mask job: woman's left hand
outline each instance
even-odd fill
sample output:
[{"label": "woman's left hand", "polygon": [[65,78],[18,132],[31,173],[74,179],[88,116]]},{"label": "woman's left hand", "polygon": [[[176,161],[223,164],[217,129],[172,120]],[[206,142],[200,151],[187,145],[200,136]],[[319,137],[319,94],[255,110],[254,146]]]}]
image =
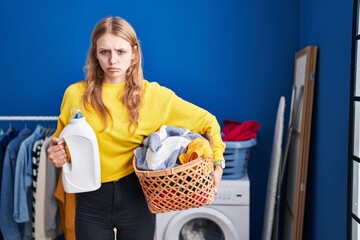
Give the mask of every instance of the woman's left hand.
[{"label": "woman's left hand", "polygon": [[221,166],[215,166],[214,169],[214,183],[215,195],[218,194],[221,180],[222,179],[223,169]]}]

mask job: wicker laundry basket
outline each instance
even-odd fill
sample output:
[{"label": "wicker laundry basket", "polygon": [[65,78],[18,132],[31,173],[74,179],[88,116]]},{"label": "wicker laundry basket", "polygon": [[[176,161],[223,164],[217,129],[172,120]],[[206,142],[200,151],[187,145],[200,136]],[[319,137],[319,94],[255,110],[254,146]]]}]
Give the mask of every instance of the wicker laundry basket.
[{"label": "wicker laundry basket", "polygon": [[196,208],[204,205],[208,205],[214,202],[214,184],[213,172],[214,170],[212,158],[200,158],[176,167],[163,170],[153,171],[146,171],[138,170],[136,166],[136,159],[134,156],[133,160],[133,164],[135,171],[143,190],[150,212],[155,213],[161,213],[178,210],[183,210],[191,208]]}]

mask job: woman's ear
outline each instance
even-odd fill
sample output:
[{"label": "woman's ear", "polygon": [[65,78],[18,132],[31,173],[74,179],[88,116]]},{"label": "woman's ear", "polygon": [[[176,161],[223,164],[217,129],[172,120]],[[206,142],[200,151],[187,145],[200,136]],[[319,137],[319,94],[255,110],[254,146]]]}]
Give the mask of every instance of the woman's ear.
[{"label": "woman's ear", "polygon": [[132,59],[131,57],[132,61],[135,57],[136,56],[135,53],[137,50],[137,46],[136,44],[133,48],[132,55]]}]

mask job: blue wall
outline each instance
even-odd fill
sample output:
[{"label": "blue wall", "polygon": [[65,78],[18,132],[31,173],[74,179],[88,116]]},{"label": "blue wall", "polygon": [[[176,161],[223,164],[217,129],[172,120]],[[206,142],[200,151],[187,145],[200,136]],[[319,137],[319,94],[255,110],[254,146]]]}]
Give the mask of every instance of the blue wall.
[{"label": "blue wall", "polygon": [[[347,118],[350,59],[351,1],[301,1],[244,1],[232,0],[218,1],[214,0],[182,1],[121,1],[117,0],[99,1],[91,0],[35,1],[15,0],[11,1],[0,1],[0,70],[1,74],[0,115],[57,115],[63,92],[68,85],[83,78],[84,74],[82,70],[89,45],[92,28],[99,19],[108,15],[119,15],[128,20],[136,29],[143,48],[145,77],[151,81],[156,81],[173,89],[179,96],[207,109],[218,117],[220,124],[225,119],[242,121],[257,120],[262,125],[258,135],[258,145],[252,148],[249,169],[251,181],[251,239],[261,239],[261,234],[268,172],[278,100],[283,94],[289,104],[293,77],[294,53],[308,44],[320,46],[319,70],[315,100],[315,117],[312,143],[309,184],[306,221],[311,223],[306,225],[308,239],[343,239],[345,235]],[[335,238],[327,235],[323,217],[329,216],[327,206],[341,204],[338,210],[331,213],[330,226],[337,225]],[[328,195],[328,189],[332,194],[336,190],[340,196]],[[336,176],[340,170],[339,178],[324,178],[328,176]],[[6,127],[8,123],[0,122],[1,126]],[[332,152],[326,152],[330,144]],[[330,142],[333,138],[342,140]]]},{"label": "blue wall", "polygon": [[316,84],[314,98],[314,105],[311,140],[305,216],[304,239],[346,239],[347,181],[347,171],[349,111],[351,60],[351,51],[353,4],[352,0],[333,1],[319,0],[315,1],[307,0],[301,1],[300,32],[300,47],[311,44],[319,46]]}]

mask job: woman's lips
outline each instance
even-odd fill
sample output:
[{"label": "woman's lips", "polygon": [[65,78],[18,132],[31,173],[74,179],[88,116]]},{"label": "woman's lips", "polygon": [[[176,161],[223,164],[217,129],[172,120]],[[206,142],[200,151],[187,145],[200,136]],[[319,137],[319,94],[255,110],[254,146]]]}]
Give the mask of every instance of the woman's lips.
[{"label": "woman's lips", "polygon": [[118,68],[108,68],[108,71],[113,72],[118,72],[121,70]]}]

